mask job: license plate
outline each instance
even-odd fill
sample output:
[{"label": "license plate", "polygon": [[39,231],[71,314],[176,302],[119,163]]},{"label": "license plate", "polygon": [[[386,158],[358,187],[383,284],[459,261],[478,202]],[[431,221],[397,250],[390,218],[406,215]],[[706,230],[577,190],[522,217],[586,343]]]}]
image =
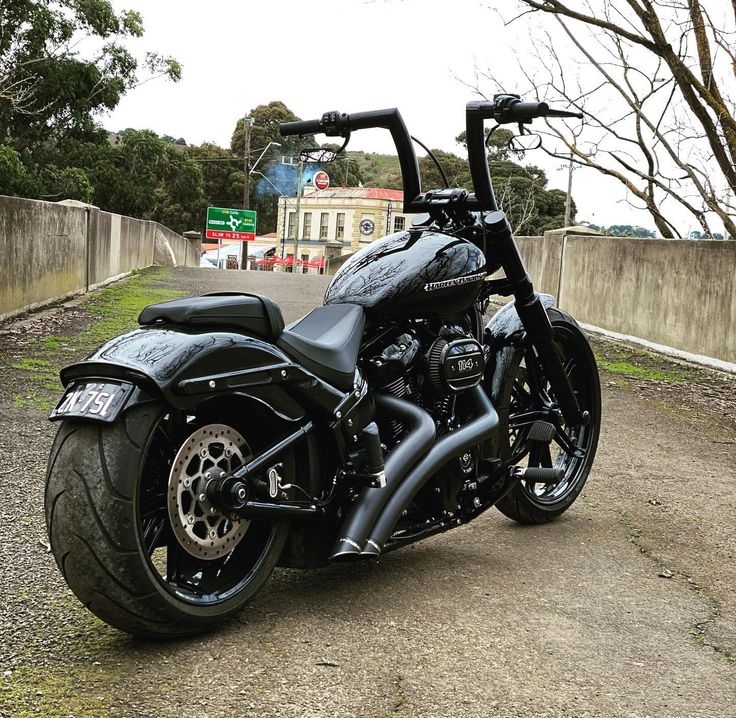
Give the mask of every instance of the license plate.
[{"label": "license plate", "polygon": [[61,400],[50,416],[50,420],[72,417],[93,419],[98,421],[113,422],[124,406],[133,388],[133,384],[111,380],[83,380],[70,384]]}]

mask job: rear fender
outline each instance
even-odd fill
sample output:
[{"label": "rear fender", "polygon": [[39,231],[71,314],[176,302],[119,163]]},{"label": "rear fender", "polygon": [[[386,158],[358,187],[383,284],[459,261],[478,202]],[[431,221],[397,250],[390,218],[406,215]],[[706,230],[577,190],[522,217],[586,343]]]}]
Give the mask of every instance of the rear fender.
[{"label": "rear fender", "polygon": [[278,348],[263,340],[237,333],[223,331],[195,332],[174,328],[152,327],[135,330],[107,342],[82,362],[65,367],[60,374],[65,387],[73,380],[92,377],[121,379],[133,383],[138,389],[127,402],[127,408],[149,397],[161,397],[171,406],[180,410],[189,410],[228,395],[246,396],[268,407],[283,419],[295,421],[305,417],[305,410],[283,387],[282,382],[292,380],[304,371]]},{"label": "rear fender", "polygon": [[[235,406],[237,411],[262,416],[262,409],[270,412],[283,422],[303,423],[308,411],[292,396],[292,391],[298,398],[305,392],[320,395],[324,403],[344,401],[345,396],[316,379],[275,346],[265,341],[242,334],[218,331],[198,332],[156,326],[133,331],[108,342],[82,362],[66,367],[61,374],[63,384],[86,378],[111,378],[127,381],[135,385],[123,412],[138,404],[163,398],[172,407],[186,411],[190,409],[217,416],[224,407]],[[337,530],[332,519],[320,521],[293,519],[280,564],[293,567],[313,567],[325,565]],[[299,485],[311,496],[319,496],[324,489],[325,476],[333,474],[337,452],[328,450],[331,435],[318,427],[317,431],[308,433],[305,442],[296,447],[295,468]],[[301,383],[301,392],[291,388],[290,382]]]}]

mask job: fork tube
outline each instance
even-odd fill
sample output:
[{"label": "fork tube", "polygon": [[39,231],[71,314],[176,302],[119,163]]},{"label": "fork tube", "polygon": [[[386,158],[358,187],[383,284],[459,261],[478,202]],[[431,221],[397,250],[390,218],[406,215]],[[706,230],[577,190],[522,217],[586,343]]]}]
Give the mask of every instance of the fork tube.
[{"label": "fork tube", "polygon": [[537,293],[527,272],[507,220],[503,212],[498,211],[485,215],[484,222],[487,238],[496,248],[515,300],[515,308],[542,365],[545,375],[549,381],[565,419],[569,423],[579,423],[585,421],[567,375],[564,369],[558,347],[554,340],[553,329],[546,311]]}]

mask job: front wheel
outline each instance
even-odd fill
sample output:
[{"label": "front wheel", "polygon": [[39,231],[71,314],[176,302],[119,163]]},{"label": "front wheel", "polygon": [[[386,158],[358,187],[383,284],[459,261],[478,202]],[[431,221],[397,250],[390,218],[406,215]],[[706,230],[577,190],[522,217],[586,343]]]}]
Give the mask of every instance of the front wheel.
[{"label": "front wheel", "polygon": [[[208,503],[202,489],[208,471],[232,471],[247,461],[258,450],[266,421],[249,421],[250,431],[233,419],[243,412],[183,417],[157,402],[132,408],[111,425],[65,420],[60,427],[50,455],[46,494],[46,519],[52,550],[66,581],[79,600],[106,623],[131,633],[147,636],[176,636],[200,632],[239,612],[270,575],[284,545],[289,526],[282,520],[246,520],[222,514]],[[293,471],[293,459],[280,457],[286,471]]]},{"label": "front wheel", "polygon": [[[571,506],[584,487],[595,457],[600,430],[601,412],[600,384],[596,362],[587,338],[573,318],[560,309],[547,309],[565,369],[581,409],[589,413],[589,422],[569,424],[562,419],[555,396],[531,347],[518,348],[508,367],[499,398],[499,411],[502,432],[508,433],[508,454],[506,458],[509,465],[563,469],[562,479],[554,484],[543,484],[521,479],[496,506],[502,513],[519,523],[534,524],[547,522],[559,516]],[[538,440],[551,425],[556,428],[550,441]]]}]

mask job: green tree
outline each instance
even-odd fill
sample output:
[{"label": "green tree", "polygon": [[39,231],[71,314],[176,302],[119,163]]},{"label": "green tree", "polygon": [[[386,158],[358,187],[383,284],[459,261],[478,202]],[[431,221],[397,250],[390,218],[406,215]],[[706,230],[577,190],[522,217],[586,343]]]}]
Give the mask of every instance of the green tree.
[{"label": "green tree", "polygon": [[[65,135],[80,138],[95,132],[94,115],[115,108],[124,93],[141,82],[140,70],[142,64],[150,76],[165,75],[174,80],[180,79],[181,66],[172,58],[149,52],[141,63],[122,44],[128,38],[137,38],[143,35],[142,17],[135,11],[116,12],[109,0],[13,0],[0,3],[0,140],[9,143],[17,149],[32,147],[35,143],[53,141]],[[78,50],[85,46],[85,42],[95,49],[86,57]]]},{"label": "green tree", "polygon": [[[547,177],[542,169],[533,165],[521,165],[511,160],[513,153],[508,147],[508,141],[514,134],[507,130],[500,130],[492,135],[493,140],[489,145],[489,170],[499,206],[507,213],[515,233],[533,235],[540,234],[549,229],[563,227],[567,194],[561,190],[547,190]],[[471,187],[472,183],[466,159],[435,148],[433,152],[444,169],[451,187]],[[423,156],[419,160],[423,191],[443,187],[444,182],[436,166],[429,156]],[[465,143],[465,133],[461,132],[456,138],[459,144]],[[576,207],[572,202],[572,214],[574,218]]]},{"label": "green tree", "polygon": [[191,146],[186,149],[187,154],[199,165],[203,179],[203,191],[209,206],[240,207],[242,203],[243,191],[243,181],[242,158],[234,156],[229,148],[223,148],[211,143],[205,143],[199,146]]},{"label": "green tree", "polygon": [[[254,107],[248,114],[252,121],[250,132],[251,139],[250,143],[253,161],[258,158],[260,152],[271,142],[279,142],[282,147],[272,147],[260,162],[268,161],[276,156],[287,155],[298,155],[300,150],[307,147],[311,148],[318,146],[312,136],[302,137],[282,137],[279,128],[280,123],[294,121],[299,119],[282,101],[277,100]],[[231,138],[231,150],[234,155],[243,157],[245,145],[244,128],[244,118],[239,118]]]},{"label": "green tree", "polygon": [[18,152],[10,146],[0,144],[0,194],[11,195],[22,195],[29,192],[31,184],[31,180]]},{"label": "green tree", "polygon": [[70,156],[72,163],[85,170],[94,189],[91,201],[105,210],[139,218],[156,220],[179,232],[201,227],[207,202],[204,194],[203,173],[201,167],[184,149],[166,142],[151,131],[126,130],[120,134],[120,140],[116,145],[88,143],[80,144]]},{"label": "green tree", "polygon": [[42,168],[37,180],[39,189],[37,191],[43,199],[54,201],[66,199],[73,199],[88,203],[93,200],[94,188],[86,171],[78,167],[66,167],[60,168],[54,165]]},{"label": "green tree", "polygon": [[[258,213],[258,222],[257,229],[259,234],[275,231],[277,219],[277,199],[280,192],[287,195],[294,195],[296,186],[296,169],[286,168],[278,173],[278,177],[274,176],[276,167],[282,156],[297,156],[303,148],[316,148],[317,144],[312,136],[302,137],[281,137],[279,124],[300,119],[281,101],[275,100],[265,104],[259,105],[249,111],[248,116],[252,121],[250,130],[251,166],[256,162],[265,148],[272,142],[278,142],[281,146],[271,146],[259,161],[255,172],[250,177],[249,205]],[[240,158],[240,167],[233,174],[233,182],[240,185],[240,201],[236,206],[242,207],[242,197],[244,181],[244,171],[242,164],[245,151],[244,118],[239,118],[232,135],[230,150],[233,155]],[[266,175],[267,179],[263,179],[262,175]]]},{"label": "green tree", "polygon": [[[653,231],[637,225],[631,225],[617,224],[606,227],[606,233],[615,236],[630,237],[649,238],[653,238],[656,236]],[[702,238],[701,236],[694,238]]]},{"label": "green tree", "polygon": [[[432,149],[433,153],[445,172],[450,187],[470,187],[470,176],[467,161],[454,154],[438,149]],[[426,155],[419,158],[419,166],[423,191],[445,187],[444,181],[435,163],[430,156]]]},{"label": "green tree", "polygon": [[[508,129],[502,128],[497,128],[487,139],[488,156],[490,160],[508,160],[514,153],[509,144],[514,136],[514,132]],[[467,149],[466,131],[462,130],[455,138],[456,142]]]}]

